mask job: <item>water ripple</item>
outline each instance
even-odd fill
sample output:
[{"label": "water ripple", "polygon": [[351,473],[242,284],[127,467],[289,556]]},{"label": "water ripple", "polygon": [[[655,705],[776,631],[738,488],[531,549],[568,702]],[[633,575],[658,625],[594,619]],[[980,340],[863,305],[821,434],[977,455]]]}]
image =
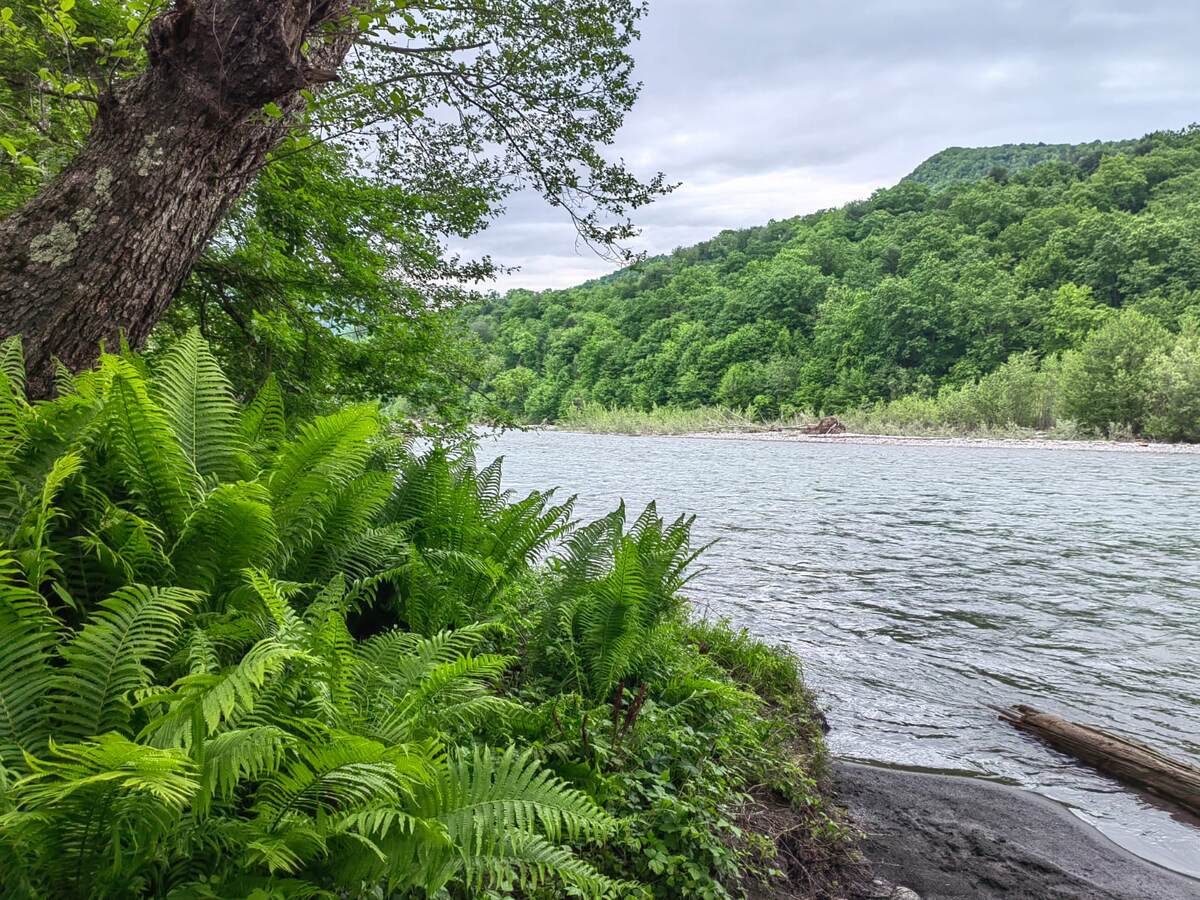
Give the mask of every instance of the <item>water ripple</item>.
[{"label": "water ripple", "polygon": [[705,556],[706,568],[688,588],[697,606],[795,648],[805,658],[808,678],[829,705],[834,751],[854,758],[969,772],[1011,779],[1062,801],[1132,851],[1188,874],[1200,875],[1200,833],[1195,822],[1117,786],[997,721],[988,706],[1025,701],[1128,732],[1180,756],[1200,755],[1200,457],[935,447],[790,444],[540,433],[507,435],[483,447],[480,456],[506,455],[506,486],[522,491],[554,484],[579,495],[578,512],[586,517],[608,512],[622,496],[634,508],[656,498],[663,514],[697,513],[697,539],[719,541]]}]

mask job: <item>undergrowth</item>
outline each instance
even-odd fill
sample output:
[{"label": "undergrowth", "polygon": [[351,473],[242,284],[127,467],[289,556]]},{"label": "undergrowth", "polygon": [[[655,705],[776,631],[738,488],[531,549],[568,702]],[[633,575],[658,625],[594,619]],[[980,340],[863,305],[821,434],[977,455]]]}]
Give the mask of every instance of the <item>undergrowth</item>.
[{"label": "undergrowth", "polygon": [[834,896],[850,846],[821,785],[824,745],[795,660],[721,624],[692,622],[683,594],[695,555],[688,519],[666,522],[652,506],[634,519],[623,509],[582,527],[550,491],[516,499],[502,489],[499,463],[478,470],[468,452],[438,447],[419,455],[394,435],[374,405],[355,406],[306,422],[289,422],[274,382],[240,405],[203,341],[194,332],[152,366],[134,354],[104,355],[94,371],[62,378],[58,399],[30,405],[22,395],[21,347],[10,341],[0,353],[0,887],[4,897],[643,897]]}]

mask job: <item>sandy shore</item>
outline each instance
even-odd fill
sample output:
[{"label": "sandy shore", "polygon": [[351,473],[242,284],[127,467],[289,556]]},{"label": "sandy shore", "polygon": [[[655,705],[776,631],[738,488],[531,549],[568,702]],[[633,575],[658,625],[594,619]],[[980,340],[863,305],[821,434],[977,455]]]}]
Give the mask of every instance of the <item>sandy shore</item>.
[{"label": "sandy shore", "polygon": [[855,434],[850,433],[826,436],[808,435],[796,430],[772,431],[700,432],[682,434],[673,436],[689,439],[726,440],[895,446],[922,446],[956,448],[999,449],[1033,449],[1040,450],[1175,454],[1200,454],[1200,444],[1183,444],[1090,440],[1059,440],[1044,438],[1014,439],[955,437],[925,437]]},{"label": "sandy shore", "polygon": [[1025,790],[971,778],[943,776],[841,762],[835,765],[836,790],[867,838],[863,849],[879,877],[916,891],[923,900],[1197,900],[1200,896],[1200,882],[1160,868],[1118,847],[1093,828],[1075,818],[1062,805]]}]

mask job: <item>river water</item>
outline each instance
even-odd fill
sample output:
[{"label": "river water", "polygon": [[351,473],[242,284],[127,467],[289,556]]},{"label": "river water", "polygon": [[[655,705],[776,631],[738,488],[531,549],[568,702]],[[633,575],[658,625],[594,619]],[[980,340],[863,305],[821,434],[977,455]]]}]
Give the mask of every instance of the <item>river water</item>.
[{"label": "river water", "polygon": [[554,485],[578,497],[577,514],[590,519],[609,511],[624,497],[634,513],[653,499],[663,514],[696,513],[696,539],[719,541],[702,557],[703,569],[687,590],[697,608],[797,650],[828,711],[832,751],[848,758],[1010,780],[1061,801],[1119,844],[1162,865],[1200,877],[1200,825],[1089,771],[999,721],[988,706],[1024,702],[1129,733],[1184,759],[1200,760],[1200,455],[801,443],[540,433],[511,433],[481,442],[479,461],[505,456],[505,485],[521,493]]}]

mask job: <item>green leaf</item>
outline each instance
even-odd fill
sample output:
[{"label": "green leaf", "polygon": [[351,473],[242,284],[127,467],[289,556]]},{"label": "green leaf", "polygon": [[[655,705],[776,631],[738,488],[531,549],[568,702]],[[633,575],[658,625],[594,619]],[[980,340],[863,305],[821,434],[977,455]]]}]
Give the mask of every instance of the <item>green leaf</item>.
[{"label": "green leaf", "polygon": [[263,106],[263,112],[268,116],[274,119],[278,119],[282,117],[283,113],[282,109],[275,102],[269,102]]},{"label": "green leaf", "polygon": [[179,340],[156,368],[154,398],[162,408],[183,451],[201,476],[215,475],[226,481],[234,480],[238,474],[237,459],[244,446],[238,432],[239,412],[232,396],[232,390],[208,344],[195,327]]}]

